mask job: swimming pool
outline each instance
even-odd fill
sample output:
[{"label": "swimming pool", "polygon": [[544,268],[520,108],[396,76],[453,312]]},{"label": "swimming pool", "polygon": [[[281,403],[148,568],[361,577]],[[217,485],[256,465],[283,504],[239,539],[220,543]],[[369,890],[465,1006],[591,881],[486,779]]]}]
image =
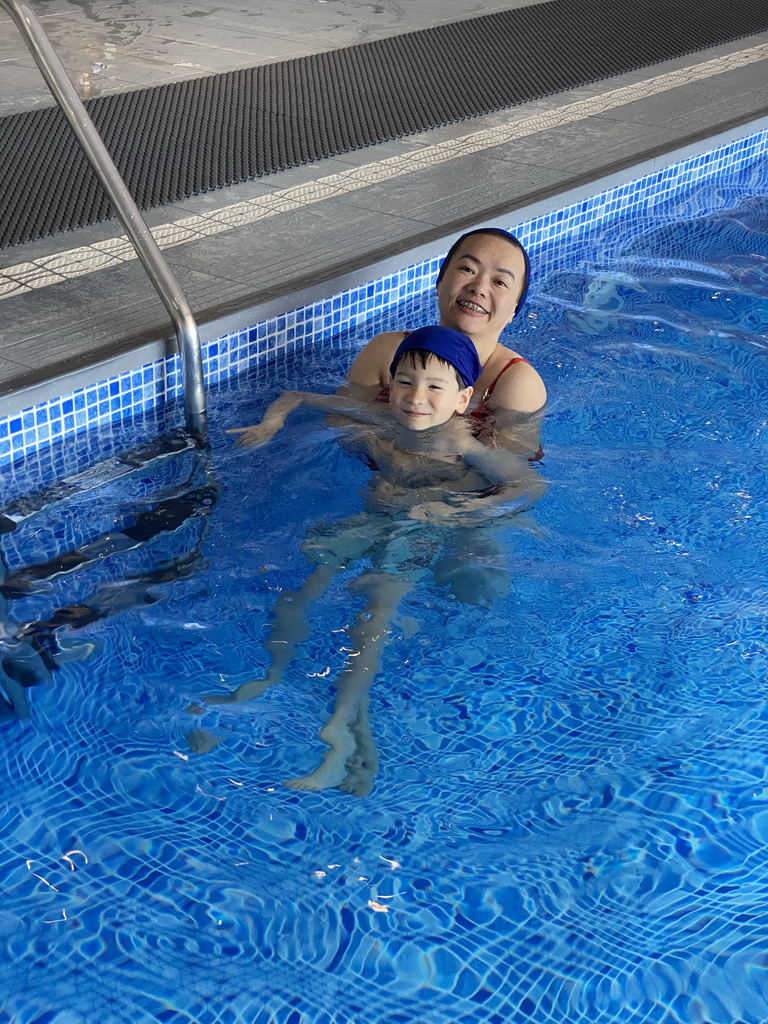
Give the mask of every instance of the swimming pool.
[{"label": "swimming pool", "polygon": [[[341,517],[359,506],[367,468],[337,445],[317,414],[304,411],[268,449],[235,451],[222,430],[254,420],[273,393],[286,386],[332,387],[356,345],[375,329],[429,320],[429,297],[416,297],[321,349],[296,350],[248,378],[224,382],[211,399],[212,451],[182,451],[97,487],[80,477],[77,496],[50,504],[3,538],[8,622],[48,622],[63,653],[50,681],[24,690],[30,716],[1,718],[4,787],[0,851],[6,888],[0,918],[3,988],[0,1019],[27,1024],[146,1021],[265,1024],[588,1022],[762,1022],[768,1019],[765,948],[768,830],[765,599],[760,540],[765,524],[765,352],[768,341],[767,165],[765,159],[683,192],[663,207],[605,223],[537,254],[550,271],[537,287],[517,345],[531,356],[550,386],[551,404],[544,428],[547,493],[525,522],[504,533],[512,593],[487,610],[467,607],[427,584],[406,597],[372,694],[371,723],[381,762],[371,795],[293,793],[280,782],[316,765],[347,626],[359,607],[348,572],[312,612],[310,634],[284,683],[251,702],[189,714],[205,693],[233,688],[263,668],[264,626],[280,590],[297,586],[308,572],[298,542],[320,516]],[[154,419],[91,443],[91,458],[152,432]],[[192,754],[184,738],[198,728],[222,740],[206,754]],[[81,565],[55,566],[56,556],[89,543]],[[103,539],[140,524],[127,544]],[[32,580],[21,567],[45,562],[48,570]]]}]

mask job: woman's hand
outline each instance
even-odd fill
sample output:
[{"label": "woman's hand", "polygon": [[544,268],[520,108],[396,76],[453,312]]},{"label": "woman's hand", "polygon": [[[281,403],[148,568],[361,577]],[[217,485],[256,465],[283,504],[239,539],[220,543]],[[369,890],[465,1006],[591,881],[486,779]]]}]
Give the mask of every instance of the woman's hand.
[{"label": "woman's hand", "polygon": [[461,497],[451,496],[441,500],[435,500],[423,502],[414,505],[408,510],[407,518],[424,522],[444,522],[454,520],[458,518],[487,518],[488,514],[486,507],[481,504],[481,500],[471,493]]},{"label": "woman's hand", "polygon": [[414,505],[407,511],[407,518],[412,520],[424,522],[437,522],[451,517],[451,511],[443,501],[430,501]]}]

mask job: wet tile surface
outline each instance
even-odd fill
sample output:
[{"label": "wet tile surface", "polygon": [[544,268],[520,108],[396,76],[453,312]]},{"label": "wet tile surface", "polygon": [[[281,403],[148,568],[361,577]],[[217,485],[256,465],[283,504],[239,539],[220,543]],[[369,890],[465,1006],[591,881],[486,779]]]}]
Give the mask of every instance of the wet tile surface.
[{"label": "wet tile surface", "polygon": [[[125,90],[125,84],[147,86],[187,77],[197,72],[219,72],[343,47],[520,6],[527,3],[498,0],[469,4],[432,0],[411,5],[366,3],[353,0],[319,3],[315,0],[292,0],[286,4],[273,0],[258,4],[154,2],[129,0],[116,5],[110,0],[97,0],[86,5],[70,0],[33,0],[31,5],[68,71],[81,78],[87,96]],[[52,103],[45,87],[27,89],[22,81],[9,81],[2,93],[0,114]],[[0,69],[4,60],[29,60],[26,48],[8,16],[0,12]],[[103,65],[98,72],[91,72],[93,65]]]},{"label": "wet tile surface", "polygon": [[613,161],[631,157],[647,146],[661,142],[673,143],[680,134],[668,128],[629,124],[620,119],[622,107],[614,120],[603,117],[595,117],[576,123],[553,128],[546,132],[497,147],[492,151],[498,159],[535,168],[549,168],[581,173],[598,172],[600,168]]}]

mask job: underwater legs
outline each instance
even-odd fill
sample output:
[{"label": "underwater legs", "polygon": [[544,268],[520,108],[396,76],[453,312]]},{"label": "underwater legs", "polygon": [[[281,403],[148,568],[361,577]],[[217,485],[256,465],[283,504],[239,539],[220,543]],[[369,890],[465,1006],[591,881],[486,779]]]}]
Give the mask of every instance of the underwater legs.
[{"label": "underwater legs", "polygon": [[321,563],[312,573],[299,590],[282,592],[275,605],[274,619],[269,636],[263,647],[271,657],[271,663],[264,677],[246,682],[229,694],[210,694],[203,698],[206,704],[211,705],[237,703],[255,698],[271,686],[279,683],[299,644],[307,638],[309,631],[306,621],[306,612],[311,603],[326,591],[336,569]]},{"label": "underwater legs", "polygon": [[[247,681],[229,693],[206,694],[203,698],[205,705],[221,705],[238,703],[254,699],[271,686],[281,681],[283,674],[294,655],[297,647],[307,636],[309,631],[305,618],[309,605],[326,590],[335,570],[321,563],[298,591],[284,591],[275,604],[274,619],[264,648],[271,657],[271,663],[263,678]],[[187,744],[193,753],[208,753],[221,739],[204,729],[195,729],[186,735]],[[202,714],[204,709],[193,703],[187,710],[195,714]]]},{"label": "underwater legs", "polygon": [[509,571],[504,567],[504,546],[487,530],[465,530],[453,530],[449,553],[440,558],[434,567],[434,579],[438,586],[447,586],[451,594],[461,602],[481,607],[489,607],[498,599],[507,595],[510,588]]},{"label": "underwater legs", "polygon": [[390,573],[372,571],[358,578],[353,587],[364,592],[367,598],[366,604],[349,633],[352,649],[337,682],[337,692],[333,714],[320,733],[320,738],[330,747],[319,767],[308,775],[284,782],[287,787],[299,790],[316,790],[336,786],[360,796],[368,794],[378,765],[378,759],[368,723],[368,712],[371,685],[380,668],[385,640],[391,631],[391,621],[402,599],[412,587],[407,580]]}]

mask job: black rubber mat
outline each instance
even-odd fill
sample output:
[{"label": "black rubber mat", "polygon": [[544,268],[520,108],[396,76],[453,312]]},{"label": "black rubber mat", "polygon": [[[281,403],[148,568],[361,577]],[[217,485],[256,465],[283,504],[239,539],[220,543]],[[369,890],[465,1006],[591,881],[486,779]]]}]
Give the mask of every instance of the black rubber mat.
[{"label": "black rubber mat", "polygon": [[[286,168],[507,107],[768,29],[768,1],[762,0],[551,0],[543,3],[294,60],[95,99],[85,104],[140,208],[148,208]],[[57,107],[0,118],[0,248],[108,219],[112,209]]]}]

